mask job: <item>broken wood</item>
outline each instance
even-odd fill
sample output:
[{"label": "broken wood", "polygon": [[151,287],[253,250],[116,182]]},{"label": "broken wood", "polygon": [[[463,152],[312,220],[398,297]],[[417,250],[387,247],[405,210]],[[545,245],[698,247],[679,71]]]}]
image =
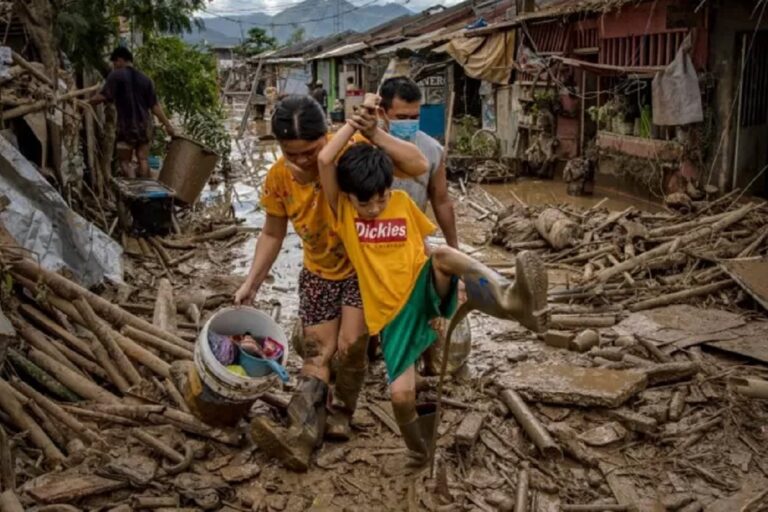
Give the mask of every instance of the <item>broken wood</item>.
[{"label": "broken wood", "polygon": [[[92,359],[93,357],[89,344],[71,333],[56,323],[52,321],[41,312],[29,304],[24,304],[19,307],[20,312],[45,332],[64,341],[83,355]],[[36,290],[32,289],[30,291],[34,292]],[[54,303],[54,307],[59,309]],[[66,314],[68,312],[62,311]]]},{"label": "broken wood", "polygon": [[19,379],[13,378],[11,383],[14,387],[28,398],[34,401],[54,418],[59,421],[71,430],[84,441],[95,444],[106,445],[106,441],[93,431],[88,428],[80,422],[72,415],[66,411],[60,406]]},{"label": "broken wood", "polygon": [[562,315],[559,314],[551,316],[550,324],[550,328],[563,330],[583,328],[606,328],[616,326],[617,320],[615,315]]},{"label": "broken wood", "polygon": [[143,444],[169,460],[175,464],[179,464],[183,462],[185,458],[184,455],[178,452],[168,445],[150,434],[141,429],[135,429],[131,431],[132,435]]},{"label": "broken wood", "polygon": [[[66,401],[75,402],[80,400],[80,397],[69,389],[53,376],[13,349],[8,349],[7,356],[14,365],[16,367],[42,387],[57,397]],[[81,373],[67,368],[70,371],[77,374],[82,379],[87,379]]]},{"label": "broken wood", "polygon": [[733,377],[729,379],[730,386],[739,394],[747,397],[768,400],[768,381],[755,378],[737,377]]},{"label": "broken wood", "polygon": [[73,503],[83,498],[118,490],[129,486],[130,482],[111,479],[95,475],[73,475],[61,474],[50,478],[42,485],[28,489],[27,493],[38,502],[45,503]]},{"label": "broken wood", "polygon": [[157,295],[153,315],[153,324],[165,331],[176,332],[177,327],[176,314],[176,305],[174,299],[173,286],[168,279],[163,278],[159,280],[157,287]]},{"label": "broken wood", "polygon": [[162,383],[165,390],[169,397],[179,408],[181,410],[187,413],[191,413],[192,412],[189,406],[179,390],[170,378],[165,378]]},{"label": "broken wood", "polygon": [[529,466],[528,462],[523,462],[520,470],[518,476],[515,505],[515,512],[527,512],[529,509]]},{"label": "broken wood", "polygon": [[635,303],[629,306],[629,311],[636,312],[656,308],[684,301],[695,297],[708,295],[720,290],[734,285],[734,282],[730,279],[714,283],[681,291],[659,296],[654,298]]},{"label": "broken wood", "polygon": [[6,412],[13,422],[16,427],[23,431],[27,431],[33,444],[42,450],[46,458],[55,463],[62,462],[65,458],[64,454],[58,449],[36,421],[29,416],[24,410],[22,405],[16,397],[15,391],[11,385],[0,377],[0,407]]},{"label": "broken wood", "polygon": [[123,376],[125,376],[131,385],[138,385],[143,379],[116,341],[116,333],[99,318],[86,300],[81,298],[74,301],[74,305],[86,323],[88,328],[93,332],[99,342],[104,346]]},{"label": "broken wood", "polygon": [[151,334],[131,326],[125,326],[122,330],[123,334],[137,342],[158,350],[168,355],[178,359],[193,359],[193,351],[194,346],[190,342],[182,341],[186,345],[183,347],[175,343],[171,343],[166,340],[157,337]]},{"label": "broken wood", "polygon": [[520,396],[514,391],[510,389],[506,389],[501,392],[500,398],[540,451],[546,457],[551,457],[562,456],[562,452],[557,444]]},{"label": "broken wood", "polygon": [[146,367],[159,376],[165,378],[169,377],[170,373],[170,365],[160,358],[131,339],[116,331],[112,331],[115,341],[128,358]]},{"label": "broken wood", "polygon": [[756,205],[749,204],[739,209],[731,212],[720,220],[710,226],[706,226],[695,230],[689,234],[679,237],[679,241],[665,243],[655,248],[641,254],[636,257],[601,271],[596,274],[596,278],[598,282],[606,282],[611,278],[624,272],[631,271],[646,262],[656,257],[663,256],[668,253],[675,247],[685,247],[702,238],[713,235],[734,224],[742,220],[748,214],[755,209]]},{"label": "broken wood", "polygon": [[486,416],[481,413],[473,412],[466,415],[461,422],[455,433],[455,442],[457,447],[466,450],[471,450],[475,444],[483,427]]},{"label": "broken wood", "polygon": [[571,246],[577,245],[581,235],[581,228],[566,215],[556,208],[548,208],[541,213],[534,221],[534,225],[539,234],[556,250],[561,250]]},{"label": "broken wood", "polygon": [[130,389],[131,385],[119,370],[103,345],[96,340],[95,336],[91,336],[92,345],[91,349],[97,361],[105,371],[108,381],[112,383],[121,393],[126,394]]},{"label": "broken wood", "polygon": [[16,494],[14,490],[7,490],[0,495],[0,511],[5,512],[24,512],[24,509]]},{"label": "broken wood", "polygon": [[0,484],[2,485],[2,489],[9,491],[16,491],[16,486],[15,461],[12,447],[4,427],[0,424]]},{"label": "broken wood", "polygon": [[700,371],[700,367],[697,363],[691,362],[675,362],[655,365],[643,369],[648,379],[648,386],[654,386],[689,379],[696,375]]},{"label": "broken wood", "polygon": [[103,403],[116,403],[120,401],[116,396],[85,378],[78,373],[59,363],[40,351],[33,349],[29,353],[29,359],[52,375],[69,389],[83,398]]}]

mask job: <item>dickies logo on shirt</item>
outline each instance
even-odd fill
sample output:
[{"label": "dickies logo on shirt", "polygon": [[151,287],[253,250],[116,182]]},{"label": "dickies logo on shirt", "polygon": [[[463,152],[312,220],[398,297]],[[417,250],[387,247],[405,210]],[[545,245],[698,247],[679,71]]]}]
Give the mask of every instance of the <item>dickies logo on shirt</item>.
[{"label": "dickies logo on shirt", "polygon": [[355,220],[358,238],[361,243],[394,243],[407,241],[407,228],[406,219],[401,218],[399,219],[388,219],[384,220],[374,219],[370,220],[358,219]]}]

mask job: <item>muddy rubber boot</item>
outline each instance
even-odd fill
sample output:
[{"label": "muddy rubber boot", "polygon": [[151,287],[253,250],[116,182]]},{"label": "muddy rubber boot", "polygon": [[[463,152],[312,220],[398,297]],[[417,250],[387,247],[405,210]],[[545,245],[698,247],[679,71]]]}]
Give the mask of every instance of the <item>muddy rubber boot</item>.
[{"label": "muddy rubber boot", "polygon": [[[548,285],[547,272],[539,258],[533,252],[523,251],[516,256],[516,274],[514,282],[502,276],[488,267],[478,263],[472,264],[462,276],[467,292],[467,302],[461,307],[461,311],[477,310],[498,318],[515,320],[525,327],[535,332],[542,332],[546,330],[548,321],[547,292]],[[462,316],[458,314],[454,318]]]},{"label": "muddy rubber boot", "polygon": [[327,420],[325,438],[334,441],[348,441],[351,436],[351,428],[350,423],[358,402],[359,396],[363,387],[368,368],[356,369],[342,368],[337,372],[332,406]]},{"label": "muddy rubber boot", "polygon": [[437,407],[436,403],[429,402],[427,403],[417,404],[416,408],[419,416],[417,420],[421,429],[423,438],[427,448],[427,460],[431,459],[431,452],[434,442],[435,430],[437,419],[436,411]]},{"label": "muddy rubber boot", "polygon": [[332,406],[326,427],[326,438],[335,441],[348,441],[351,436],[350,422],[356,409],[360,394],[362,390],[367,372],[367,353],[370,340],[369,336],[365,335],[358,338],[340,357],[338,368],[336,372]]},{"label": "muddy rubber boot", "polygon": [[425,466],[429,460],[429,446],[423,432],[425,428],[420,417],[407,424],[399,426],[402,435],[408,450],[407,459],[405,463],[405,468],[420,468]]},{"label": "muddy rubber boot", "polygon": [[251,427],[253,437],[259,448],[269,455],[279,460],[289,469],[302,472],[308,469],[312,453],[322,441],[326,418],[325,408],[328,392],[328,385],[318,379],[310,377],[302,377],[299,388],[293,396],[288,407],[288,428],[280,427],[266,417],[258,417],[253,420]]}]

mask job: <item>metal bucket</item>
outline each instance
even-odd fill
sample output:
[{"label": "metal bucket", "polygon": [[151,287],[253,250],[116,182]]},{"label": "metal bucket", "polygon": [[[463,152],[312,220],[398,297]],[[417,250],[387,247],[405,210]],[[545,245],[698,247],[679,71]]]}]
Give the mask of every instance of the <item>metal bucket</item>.
[{"label": "metal bucket", "polygon": [[255,400],[263,393],[278,386],[279,380],[275,374],[270,374],[263,377],[247,377],[233,373],[217,360],[208,341],[208,334],[210,330],[223,335],[236,335],[248,332],[255,337],[270,337],[282,344],[285,349],[279,364],[285,365],[288,358],[288,340],[280,326],[267,314],[250,307],[229,307],[219,311],[210,318],[202,328],[195,346],[194,355],[194,365],[190,372],[185,392],[185,398],[195,415],[208,424],[220,426],[231,426],[236,424],[249,410]]},{"label": "metal bucket", "polygon": [[209,179],[218,161],[219,155],[211,149],[192,139],[181,136],[174,136],[168,148],[158,180],[170,187],[176,192],[176,200],[183,203],[190,205],[196,201]]}]

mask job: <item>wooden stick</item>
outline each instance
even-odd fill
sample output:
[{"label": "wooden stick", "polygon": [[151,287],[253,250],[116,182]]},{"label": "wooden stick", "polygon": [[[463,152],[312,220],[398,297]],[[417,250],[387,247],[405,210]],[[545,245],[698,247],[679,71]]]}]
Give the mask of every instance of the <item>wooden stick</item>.
[{"label": "wooden stick", "polygon": [[164,353],[179,359],[184,359],[193,360],[193,353],[192,351],[154,336],[131,326],[126,326],[122,329],[122,333],[135,341],[159,350]]},{"label": "wooden stick", "polygon": [[173,293],[173,286],[168,279],[163,278],[159,280],[157,288],[157,294],[153,316],[153,324],[166,331],[176,332],[177,328],[176,314],[177,310]]},{"label": "wooden stick", "polygon": [[145,366],[159,376],[166,378],[170,376],[170,365],[145,348],[120,333],[113,331],[114,338],[120,347],[125,353],[129,357],[135,361]]},{"label": "wooden stick", "polygon": [[141,429],[135,429],[130,432],[136,439],[159,454],[176,464],[178,464],[184,461],[184,456],[165,443]]},{"label": "wooden stick", "polygon": [[[41,386],[54,395],[61,399],[73,402],[80,401],[79,397],[54,377],[15,350],[9,349],[7,355],[13,364]],[[80,373],[65,367],[68,370],[78,375],[82,379],[87,379]],[[51,358],[52,362],[56,360]]]},{"label": "wooden stick", "polygon": [[[65,329],[45,316],[42,312],[30,305],[24,304],[19,307],[20,312],[44,331],[51,335],[59,338],[66,342],[73,348],[77,350],[86,357],[93,358],[89,344],[81,339],[73,335]],[[83,320],[79,318],[74,318],[55,304],[49,296],[52,305],[80,324]],[[67,306],[72,306],[68,302]],[[34,292],[36,290],[29,290]]]},{"label": "wooden stick", "polygon": [[27,401],[24,405],[27,409],[37,421],[40,426],[57,447],[65,447],[67,443],[64,437],[64,431],[61,425],[57,425],[39,405],[33,401],[27,399]]},{"label": "wooden stick", "polygon": [[537,447],[545,457],[554,457],[563,455],[557,444],[520,396],[514,391],[510,389],[506,389],[501,392],[500,398]]},{"label": "wooden stick", "polygon": [[48,459],[55,462],[62,462],[65,458],[64,454],[55,446],[51,440],[36,422],[25,412],[21,403],[17,400],[14,389],[4,379],[0,378],[0,406],[11,418],[15,426],[23,431],[27,431],[32,442],[36,446],[40,448]]},{"label": "wooden stick", "polygon": [[25,59],[19,54],[15,52],[12,52],[12,59],[15,64],[23,68],[33,76],[45,84],[51,87],[55,87],[52,79],[43,73],[36,67],[31,63]]},{"label": "wooden stick", "polygon": [[16,490],[15,461],[12,447],[7,434],[2,425],[0,425],[0,483],[3,489],[14,491]]},{"label": "wooden stick", "polygon": [[157,252],[164,264],[170,269],[172,259],[168,253],[165,248],[159,241],[157,237],[148,238],[149,242],[154,248]]},{"label": "wooden stick", "polygon": [[518,476],[515,512],[527,512],[529,509],[528,505],[529,503],[529,465],[527,461],[523,462]]},{"label": "wooden stick", "polygon": [[30,360],[50,373],[67,387],[79,395],[84,398],[102,403],[119,403],[120,400],[116,396],[73,371],[49,357],[44,353],[32,348],[29,353]]},{"label": "wooden stick", "polygon": [[714,283],[702,286],[664,295],[638,302],[629,306],[630,312],[636,312],[677,303],[691,298],[710,294],[736,284],[730,279]]},{"label": "wooden stick", "polygon": [[70,429],[84,441],[90,443],[106,445],[106,441],[93,431],[84,425],[60,406],[24,382],[17,378],[12,378],[11,384],[20,392],[28,398],[36,403],[52,416]]},{"label": "wooden stick", "polygon": [[119,370],[103,345],[96,340],[94,336],[92,340],[92,350],[98,362],[105,371],[108,381],[112,383],[121,393],[126,394],[130,389],[131,385]]},{"label": "wooden stick", "polygon": [[203,234],[191,237],[190,241],[194,243],[200,243],[208,241],[216,240],[220,240],[229,238],[235,235],[239,232],[240,228],[234,224],[233,226],[229,226]]},{"label": "wooden stick", "polygon": [[0,494],[0,511],[5,512],[24,512],[24,509],[20,501],[14,490],[8,490]]},{"label": "wooden stick", "polygon": [[636,257],[601,271],[596,274],[596,279],[600,282],[605,282],[615,276],[631,270],[656,257],[665,255],[676,246],[681,247],[689,246],[693,242],[718,232],[740,221],[756,208],[752,203],[730,213],[714,224],[696,230],[678,239],[680,243],[674,242],[668,242],[641,254]]},{"label": "wooden stick", "polygon": [[63,406],[66,411],[71,413],[80,417],[88,418],[92,420],[105,422],[132,427],[141,425],[139,422],[120,416],[73,406]]},{"label": "wooden stick", "polygon": [[31,260],[22,259],[11,264],[15,272],[34,280],[40,279],[58,295],[67,300],[73,301],[81,297],[85,299],[98,315],[118,327],[130,325],[171,342],[183,345],[183,340],[154,326],[150,323],[125,311],[99,296],[56,273],[46,270]]},{"label": "wooden stick", "polygon": [[104,323],[96,314],[85,299],[80,298],[74,301],[74,305],[85,321],[88,327],[105,347],[119,369],[132,385],[137,385],[141,383],[143,379],[131,362],[120,347],[116,340],[115,332]]},{"label": "wooden stick", "polygon": [[149,419],[155,423],[160,425],[170,423],[189,433],[205,437],[214,441],[234,446],[240,445],[240,435],[237,431],[226,429],[222,429],[211,427],[203,423],[194,416],[175,409],[168,408],[161,414],[152,414]]},{"label": "wooden stick", "polygon": [[167,393],[171,399],[183,412],[190,413],[192,412],[189,406],[179,390],[170,378],[165,378],[162,383]]},{"label": "wooden stick", "polygon": [[17,322],[15,325],[18,333],[33,347],[44,352],[61,363],[69,367],[73,370],[82,373],[82,371],[75,365],[62,353],[39,331],[28,325]]}]

